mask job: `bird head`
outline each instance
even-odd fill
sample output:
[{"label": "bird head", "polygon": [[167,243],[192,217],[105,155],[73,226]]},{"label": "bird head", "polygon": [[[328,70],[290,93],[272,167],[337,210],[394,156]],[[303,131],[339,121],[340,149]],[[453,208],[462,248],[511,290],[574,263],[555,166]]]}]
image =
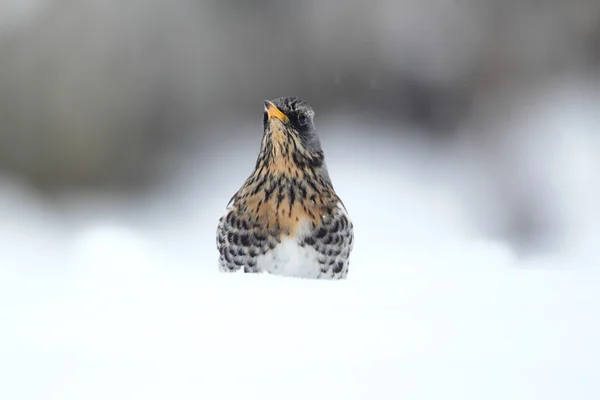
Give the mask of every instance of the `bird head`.
[{"label": "bird head", "polygon": [[324,157],[319,139],[315,131],[314,118],[315,113],[308,103],[295,97],[281,97],[276,99],[264,101],[264,109],[263,124],[264,128],[263,145],[271,148],[272,152],[279,157],[290,157],[297,161],[322,163]]}]

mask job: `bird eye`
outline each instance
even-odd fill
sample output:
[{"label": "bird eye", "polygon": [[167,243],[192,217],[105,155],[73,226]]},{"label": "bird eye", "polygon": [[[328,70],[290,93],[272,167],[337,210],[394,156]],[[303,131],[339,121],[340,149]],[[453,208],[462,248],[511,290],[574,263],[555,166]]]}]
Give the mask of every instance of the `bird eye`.
[{"label": "bird eye", "polygon": [[300,113],[298,116],[298,122],[303,125],[306,124],[306,123],[308,119],[307,115],[304,113]]}]

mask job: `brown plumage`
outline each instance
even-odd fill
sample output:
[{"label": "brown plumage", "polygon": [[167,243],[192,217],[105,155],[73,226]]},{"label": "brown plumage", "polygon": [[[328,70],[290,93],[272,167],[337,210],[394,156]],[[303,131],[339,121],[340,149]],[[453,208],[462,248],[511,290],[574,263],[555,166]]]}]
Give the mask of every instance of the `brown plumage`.
[{"label": "brown plumage", "polygon": [[225,214],[219,221],[217,231],[217,247],[220,253],[219,262],[220,269],[225,272],[265,272],[282,275],[317,278],[345,278],[348,270],[348,261],[353,245],[353,226],[340,199],[334,191],[325,163],[324,155],[314,128],[314,113],[308,104],[296,98],[288,97],[265,102],[264,129],[261,147],[254,171],[230,201]]}]

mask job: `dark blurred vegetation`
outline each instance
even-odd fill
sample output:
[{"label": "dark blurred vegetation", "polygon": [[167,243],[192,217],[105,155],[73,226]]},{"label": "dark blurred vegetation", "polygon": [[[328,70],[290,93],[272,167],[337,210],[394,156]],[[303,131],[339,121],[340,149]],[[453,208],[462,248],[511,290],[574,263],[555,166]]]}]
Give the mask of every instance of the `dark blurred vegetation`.
[{"label": "dark blurred vegetation", "polygon": [[527,1],[523,0],[380,0],[368,1],[314,0],[302,1],[242,0],[2,0],[0,7],[0,169],[14,173],[43,188],[54,189],[71,186],[126,187],[151,182],[156,175],[163,155],[174,149],[189,135],[198,135],[210,146],[210,127],[222,119],[234,118],[260,121],[262,99],[294,94],[306,98],[321,113],[343,110],[425,128],[435,137],[450,137],[478,110],[475,104],[505,90],[553,80],[556,75],[594,74],[600,68],[600,0]]}]

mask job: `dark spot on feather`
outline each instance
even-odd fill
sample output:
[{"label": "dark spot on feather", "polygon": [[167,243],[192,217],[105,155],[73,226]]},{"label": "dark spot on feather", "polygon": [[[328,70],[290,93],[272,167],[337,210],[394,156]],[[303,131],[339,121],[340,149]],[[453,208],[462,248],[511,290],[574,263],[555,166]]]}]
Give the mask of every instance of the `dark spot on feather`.
[{"label": "dark spot on feather", "polygon": [[299,187],[300,193],[300,195],[302,200],[306,199],[307,193],[306,189],[303,184]]},{"label": "dark spot on feather", "polygon": [[340,226],[342,230],[346,229],[347,227],[347,219],[346,217],[342,215],[340,219]]},{"label": "dark spot on feather", "polygon": [[327,232],[325,228],[322,227],[318,229],[316,233],[316,238],[321,239],[325,236]]},{"label": "dark spot on feather", "polygon": [[262,232],[258,231],[257,230],[254,234],[258,242],[259,241],[263,241],[267,238],[266,237]]},{"label": "dark spot on feather", "polygon": [[292,217],[291,216],[292,212],[292,208],[295,201],[295,193],[294,186],[290,186],[289,193],[289,211],[288,216]]},{"label": "dark spot on feather", "polygon": [[242,246],[249,246],[250,244],[250,238],[248,233],[242,233],[238,236],[240,236],[240,241]]},{"label": "dark spot on feather", "polygon": [[343,263],[342,261],[338,261],[336,266],[334,268],[334,273],[340,273],[343,269]]},{"label": "dark spot on feather", "polygon": [[234,225],[236,221],[236,217],[234,213],[233,212],[229,212],[226,219],[229,224]]},{"label": "dark spot on feather", "polygon": [[234,259],[234,263],[239,266],[243,266],[244,264],[244,260],[237,257],[235,258]]},{"label": "dark spot on feather", "polygon": [[272,188],[265,188],[264,193],[264,200],[267,201],[270,197],[272,194],[274,190],[274,188],[270,187]]},{"label": "dark spot on feather", "polygon": [[337,232],[339,230],[340,226],[339,220],[335,220],[331,229],[329,230],[332,232]]},{"label": "dark spot on feather", "polygon": [[284,196],[283,192],[281,187],[277,197],[277,208],[278,208],[281,202],[285,198],[285,194]]}]

